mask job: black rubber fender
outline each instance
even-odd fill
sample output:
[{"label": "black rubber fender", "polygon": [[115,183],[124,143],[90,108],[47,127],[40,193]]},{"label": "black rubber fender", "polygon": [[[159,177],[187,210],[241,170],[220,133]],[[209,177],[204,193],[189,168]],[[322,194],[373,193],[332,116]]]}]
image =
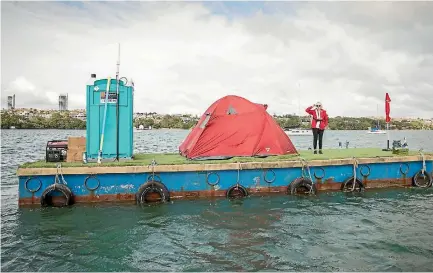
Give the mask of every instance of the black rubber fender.
[{"label": "black rubber fender", "polygon": [[[424,178],[422,176],[422,170],[420,170],[413,176],[412,180],[413,186],[422,188],[426,188],[431,187],[433,182],[432,177],[427,171],[424,171]],[[421,177],[421,179],[425,179],[427,180],[427,183],[425,185],[421,185],[418,181]]]},{"label": "black rubber fender", "polygon": [[[341,191],[346,192],[352,192],[353,184],[354,177],[352,176],[344,181],[341,185]],[[357,177],[356,179],[356,183],[355,187],[354,192],[361,192],[365,190],[365,187],[363,183]]]},{"label": "black rubber fender", "polygon": [[226,192],[226,197],[230,199],[235,198],[240,198],[247,197],[249,194],[247,189],[241,185],[235,185],[230,187],[229,187]]},{"label": "black rubber fender", "polygon": [[[298,177],[300,178],[296,178],[292,183],[291,182],[288,188],[288,193],[292,195],[294,195],[298,193],[310,193],[311,190],[314,195],[318,194],[317,193],[317,188],[315,184],[313,183],[311,179],[304,177]],[[299,190],[304,189],[304,192]]]},{"label": "black rubber fender", "polygon": [[161,203],[169,202],[170,200],[170,194],[166,186],[162,183],[158,181],[149,181],[145,183],[138,189],[138,190],[136,194],[136,200],[137,204],[141,204],[148,203],[145,198],[148,193],[150,193],[155,192],[159,194],[161,198]]},{"label": "black rubber fender", "polygon": [[51,198],[50,193],[57,191],[61,193],[65,196],[65,202],[63,206],[68,206],[72,204],[73,195],[72,192],[69,187],[64,184],[55,183],[47,187],[44,191],[41,196],[41,206],[51,206],[53,205],[52,200],[52,196]]}]

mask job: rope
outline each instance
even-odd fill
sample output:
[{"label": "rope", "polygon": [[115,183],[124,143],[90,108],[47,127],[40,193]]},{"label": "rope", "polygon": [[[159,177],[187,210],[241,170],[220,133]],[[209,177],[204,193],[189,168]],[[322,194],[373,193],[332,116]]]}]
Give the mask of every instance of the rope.
[{"label": "rope", "polygon": [[55,186],[58,182],[60,185],[59,179],[58,175],[59,177],[59,168],[60,164],[57,164],[56,171],[55,182],[54,180],[55,184],[54,182]]},{"label": "rope", "polygon": [[152,164],[148,165],[152,167],[152,176],[153,180],[155,176],[155,171],[154,171],[156,164],[157,166],[157,161],[156,163],[155,159],[152,159],[151,163]]},{"label": "rope", "polygon": [[[55,180],[55,184],[59,184],[63,183],[63,184],[67,185],[67,183],[63,176],[62,170],[61,168],[61,164],[59,164],[61,163],[57,164]],[[59,177],[59,172],[60,170],[60,174],[62,182],[60,182]]]},{"label": "rope", "polygon": [[424,155],[422,151],[423,151],[422,147],[419,151],[423,161],[423,166],[421,172],[423,176],[424,174],[424,173],[426,170],[425,156]]},{"label": "rope", "polygon": [[300,159],[302,166],[302,177],[304,177],[305,170],[304,168],[306,167],[308,171],[308,176],[312,182],[313,182],[313,181],[310,170],[309,166],[307,162],[304,158],[301,157]]},{"label": "rope", "polygon": [[302,177],[306,177],[304,176],[305,172],[305,167],[307,168],[308,172],[308,176],[311,182],[312,182],[312,187],[311,185],[309,193],[311,194],[313,190],[314,180],[312,178],[309,166],[307,162],[304,158],[300,157],[300,161],[302,165],[302,172],[301,170],[302,174],[301,173]]},{"label": "rope", "polygon": [[353,169],[354,177],[352,191],[356,190],[355,189],[356,183],[356,168],[358,168],[358,162],[356,158],[354,156],[353,158]]},{"label": "rope", "polygon": [[237,178],[236,189],[238,190],[239,183],[240,181],[240,176],[241,164],[238,160],[237,164],[238,162],[238,166],[237,171],[238,169]]}]

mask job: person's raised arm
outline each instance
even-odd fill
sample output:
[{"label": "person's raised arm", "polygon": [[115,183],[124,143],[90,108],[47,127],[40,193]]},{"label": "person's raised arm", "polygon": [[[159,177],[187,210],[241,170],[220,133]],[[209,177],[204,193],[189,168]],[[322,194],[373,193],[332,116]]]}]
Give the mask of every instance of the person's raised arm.
[{"label": "person's raised arm", "polygon": [[315,105],[307,107],[305,111],[309,114],[312,115],[313,115],[315,109]]}]

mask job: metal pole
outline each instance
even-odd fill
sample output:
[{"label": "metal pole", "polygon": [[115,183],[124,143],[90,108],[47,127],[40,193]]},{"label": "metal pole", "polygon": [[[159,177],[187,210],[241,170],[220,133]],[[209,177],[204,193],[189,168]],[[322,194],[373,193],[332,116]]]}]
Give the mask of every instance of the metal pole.
[{"label": "metal pole", "polygon": [[386,123],[387,131],[387,150],[390,150],[390,146],[389,133],[389,123]]},{"label": "metal pole", "polygon": [[297,82],[298,91],[297,89],[298,93],[298,113],[299,125],[299,129],[303,128],[302,127],[302,120],[301,116],[300,103],[300,95],[301,97],[300,90],[300,81]]},{"label": "metal pole", "polygon": [[102,131],[100,141],[100,146],[97,161],[97,163],[101,163],[102,157],[102,152],[104,140],[105,130],[106,121],[107,109],[109,94],[111,79],[109,76],[107,79],[107,83],[105,97],[104,116],[102,128]]},{"label": "metal pole", "polygon": [[116,80],[116,94],[117,98],[116,105],[116,160],[119,161],[119,98],[119,78],[120,58],[120,42],[118,45],[118,59],[117,63]]}]

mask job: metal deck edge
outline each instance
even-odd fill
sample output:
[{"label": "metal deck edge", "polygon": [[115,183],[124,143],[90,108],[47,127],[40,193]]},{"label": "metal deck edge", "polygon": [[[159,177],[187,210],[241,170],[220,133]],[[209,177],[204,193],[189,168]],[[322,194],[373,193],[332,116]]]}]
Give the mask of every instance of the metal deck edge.
[{"label": "metal deck edge", "polygon": [[[115,174],[134,173],[165,172],[183,172],[206,171],[237,170],[238,168],[242,170],[280,168],[302,167],[301,160],[292,160],[282,161],[256,162],[233,163],[189,164],[168,165],[142,166],[111,166],[89,167],[65,167],[61,169],[62,174]],[[413,156],[378,157],[356,158],[359,164],[391,163],[421,161],[422,157],[418,154]],[[17,171],[17,176],[36,176],[55,175],[57,172],[57,168],[19,168]],[[331,159],[313,160],[307,161],[309,166],[326,166],[349,165],[353,164],[353,158],[345,158],[343,159]],[[424,155],[426,161],[433,161],[433,155]]]}]

